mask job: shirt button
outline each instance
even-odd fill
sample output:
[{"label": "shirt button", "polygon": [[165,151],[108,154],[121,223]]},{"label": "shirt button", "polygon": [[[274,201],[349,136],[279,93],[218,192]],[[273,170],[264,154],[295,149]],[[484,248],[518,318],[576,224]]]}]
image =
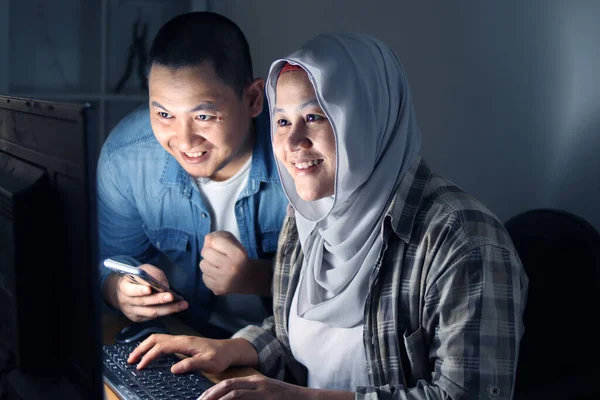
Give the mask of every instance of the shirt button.
[{"label": "shirt button", "polygon": [[156,247],[159,248],[160,248],[160,241],[157,241],[156,243]]},{"label": "shirt button", "polygon": [[203,213],[201,214],[202,218],[207,218],[208,217],[207,213]]},{"label": "shirt button", "polygon": [[496,397],[500,395],[500,388],[496,386],[492,386],[488,388],[489,394],[494,397]]}]

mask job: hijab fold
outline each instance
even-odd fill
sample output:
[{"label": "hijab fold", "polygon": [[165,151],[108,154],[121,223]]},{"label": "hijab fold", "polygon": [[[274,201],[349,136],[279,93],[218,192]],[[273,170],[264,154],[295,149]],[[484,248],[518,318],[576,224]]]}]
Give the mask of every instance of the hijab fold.
[{"label": "hijab fold", "polygon": [[370,278],[382,246],[381,228],[386,209],[398,183],[420,151],[420,134],[416,123],[410,92],[403,68],[392,50],[378,39],[363,34],[340,33],[319,35],[286,58],[277,60],[271,66],[266,87],[271,116],[276,103],[276,84],[279,73],[286,62],[301,66],[307,73],[314,88],[318,102],[331,123],[336,141],[337,160],[334,196],[310,202],[302,200],[296,191],[293,178],[278,160],[278,169],[286,195],[295,210],[296,222],[304,256],[298,295],[298,315],[306,319],[320,321],[333,326],[349,328],[362,323],[365,303],[369,290]]}]

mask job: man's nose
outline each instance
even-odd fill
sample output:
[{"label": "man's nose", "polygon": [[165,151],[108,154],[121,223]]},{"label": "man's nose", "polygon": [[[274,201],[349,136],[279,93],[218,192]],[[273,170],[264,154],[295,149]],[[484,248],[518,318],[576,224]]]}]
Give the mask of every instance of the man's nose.
[{"label": "man's nose", "polygon": [[179,149],[184,152],[193,149],[205,141],[204,137],[203,137],[195,132],[193,121],[183,121],[178,128],[177,136]]}]

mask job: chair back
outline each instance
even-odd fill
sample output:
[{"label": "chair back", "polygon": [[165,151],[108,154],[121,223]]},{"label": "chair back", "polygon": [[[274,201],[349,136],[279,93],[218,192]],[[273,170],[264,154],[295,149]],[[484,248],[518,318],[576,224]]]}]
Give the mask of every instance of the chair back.
[{"label": "chair back", "polygon": [[524,313],[525,330],[521,343],[517,372],[515,398],[566,398],[573,399],[600,398],[600,333],[594,330],[600,310],[600,234],[591,225],[581,218],[566,211],[547,209],[536,209],[519,214],[504,223],[512,239],[529,279],[528,295]]}]

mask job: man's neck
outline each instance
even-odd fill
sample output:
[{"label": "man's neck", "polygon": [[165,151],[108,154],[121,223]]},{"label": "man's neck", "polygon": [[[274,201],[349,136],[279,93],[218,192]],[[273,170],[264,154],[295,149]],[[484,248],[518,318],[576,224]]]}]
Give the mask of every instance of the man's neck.
[{"label": "man's neck", "polygon": [[211,177],[209,179],[219,182],[224,181],[234,176],[246,163],[253,153],[255,141],[255,131],[254,120],[251,125],[251,130],[244,145],[240,150],[230,161],[226,166],[219,170]]}]

